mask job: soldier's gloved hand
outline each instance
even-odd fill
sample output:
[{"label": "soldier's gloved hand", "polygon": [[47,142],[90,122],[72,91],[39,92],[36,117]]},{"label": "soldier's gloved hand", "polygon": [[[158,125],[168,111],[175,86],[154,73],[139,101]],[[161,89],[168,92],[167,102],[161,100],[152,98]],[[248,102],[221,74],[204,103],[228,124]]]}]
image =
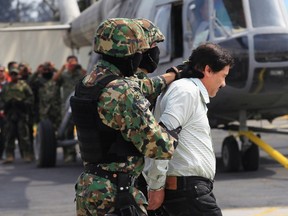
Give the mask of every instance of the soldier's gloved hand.
[{"label": "soldier's gloved hand", "polygon": [[10,109],[11,111],[12,106],[13,108],[13,103],[11,101],[7,101],[9,102],[4,103],[4,112],[7,113]]},{"label": "soldier's gloved hand", "polygon": [[185,64],[181,64],[175,67],[176,66],[169,68],[166,72],[166,73],[171,72],[175,73],[176,76],[175,79],[176,80],[183,78],[198,78],[200,79],[204,77],[204,74],[200,71],[197,70],[193,67],[189,65],[184,63]]},{"label": "soldier's gloved hand", "polygon": [[175,66],[172,67],[166,70],[166,73],[172,72],[177,73],[181,71],[185,68],[186,64],[185,63]]},{"label": "soldier's gloved hand", "polygon": [[25,102],[21,101],[16,100],[18,101],[15,102],[15,104],[19,110],[23,111],[24,112],[28,111],[27,110],[27,106]]}]

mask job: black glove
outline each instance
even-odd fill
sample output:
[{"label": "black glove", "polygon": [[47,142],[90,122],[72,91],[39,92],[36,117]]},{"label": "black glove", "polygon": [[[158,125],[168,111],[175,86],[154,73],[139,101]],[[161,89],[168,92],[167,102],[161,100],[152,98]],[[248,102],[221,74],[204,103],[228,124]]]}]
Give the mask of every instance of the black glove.
[{"label": "black glove", "polygon": [[13,104],[15,104],[15,108],[21,111],[22,112],[27,112],[28,108],[28,106],[25,102],[16,100],[17,101]]},{"label": "black glove", "polygon": [[197,78],[202,79],[204,76],[204,74],[200,71],[197,70],[193,67],[186,63],[187,64],[183,63],[185,64],[181,64],[175,67],[172,67],[167,70],[166,73],[171,72],[175,73],[176,76],[175,79],[176,80],[183,78]]},{"label": "black glove", "polygon": [[178,72],[183,70],[187,64],[184,63],[176,66],[174,66],[166,70],[166,73],[172,72],[177,73],[178,73]]}]

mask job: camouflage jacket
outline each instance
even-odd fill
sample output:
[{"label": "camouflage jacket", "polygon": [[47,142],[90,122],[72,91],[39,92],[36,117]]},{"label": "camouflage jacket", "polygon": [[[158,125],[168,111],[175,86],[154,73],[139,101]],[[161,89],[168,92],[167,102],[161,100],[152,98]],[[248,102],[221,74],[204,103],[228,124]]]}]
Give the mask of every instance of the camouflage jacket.
[{"label": "camouflage jacket", "polygon": [[1,94],[4,103],[5,111],[6,113],[15,112],[25,113],[29,113],[29,109],[31,109],[34,103],[34,96],[32,91],[30,87],[25,81],[21,80],[20,80],[16,83],[11,82],[4,86],[2,90],[2,96]]},{"label": "camouflage jacket", "polygon": [[[148,100],[150,103],[150,110],[154,110],[153,109],[155,106],[157,98],[159,95],[163,90],[163,86],[159,85],[154,87],[158,88],[156,89],[152,89],[152,92],[149,92],[149,94],[145,94],[145,96]],[[139,69],[138,70],[133,77],[130,77],[137,82],[139,82],[139,85],[144,82],[147,81],[159,78],[160,77],[153,77],[149,79],[149,78],[146,73]]]},{"label": "camouflage jacket", "polygon": [[34,88],[37,92],[37,100],[39,104],[39,106],[37,106],[39,110],[39,119],[41,120],[46,118],[50,119],[56,129],[59,125],[61,121],[61,104],[60,89],[59,87],[53,79],[48,80],[38,76],[35,74],[33,74],[30,83]]},{"label": "camouflage jacket", "polygon": [[[115,80],[108,84],[99,98],[98,111],[100,117],[106,125],[116,130],[120,130],[125,140],[131,141],[144,156],[159,159],[171,159],[174,149],[173,145],[174,139],[159,126],[149,108],[150,102],[144,97],[154,94],[159,95],[162,90],[166,87],[166,82],[161,76],[148,79],[142,79],[123,78]],[[125,164],[120,164],[114,163],[101,165],[104,170],[117,171],[131,172],[132,175],[137,176],[140,174],[143,168],[143,157],[130,157]],[[107,62],[100,60],[96,66],[95,71],[88,75],[83,80],[84,85],[89,86],[93,86],[101,76],[111,75],[112,74],[122,76],[120,72],[115,66],[110,64]]]},{"label": "camouflage jacket", "polygon": [[[134,176],[139,176],[143,169],[144,165],[144,156],[159,159],[170,159],[174,151],[174,138],[169,135],[164,129],[159,126],[149,108],[150,102],[144,97],[153,94],[159,94],[166,86],[165,80],[161,77],[157,77],[150,79],[144,79],[126,78],[122,77],[109,83],[103,90],[99,98],[98,109],[99,116],[104,124],[116,130],[120,131],[124,139],[132,142],[135,146],[143,155],[143,156],[131,156],[127,157],[127,161],[122,163],[116,163],[100,164],[102,169],[110,171],[127,172]],[[97,210],[101,209],[106,212],[112,208],[111,203],[115,203],[115,198],[117,193],[116,186],[112,184],[105,178],[86,173],[84,173],[79,177],[76,189],[77,197],[84,197],[91,202],[97,203]],[[87,86],[94,86],[101,77],[114,74],[115,75],[121,76],[120,71],[115,66],[104,61],[100,60],[93,71],[83,79],[83,84]],[[134,187],[130,187],[129,191],[134,197],[137,203],[141,206],[148,204],[146,199],[142,192]]]},{"label": "camouflage jacket", "polygon": [[62,103],[63,105],[66,101],[69,95],[75,90],[75,86],[78,82],[83,76],[81,72],[81,69],[76,69],[70,72],[66,70],[61,74],[60,78],[57,82],[57,83],[61,88],[62,86],[62,91],[63,93],[61,97],[62,99]]},{"label": "camouflage jacket", "polygon": [[[144,156],[157,159],[171,159],[174,149],[173,145],[174,139],[159,126],[149,108],[150,102],[144,97],[154,94],[159,95],[162,90],[166,87],[166,82],[161,76],[148,79],[143,79],[123,78],[115,80],[108,84],[102,91],[103,91],[99,98],[98,109],[99,115],[104,124],[116,130],[120,130],[124,140],[131,141]],[[143,157],[130,157],[125,164],[118,163],[104,164],[101,165],[103,169],[114,171],[121,171],[128,172],[137,177],[142,171],[144,162]],[[122,76],[120,72],[115,66],[110,64],[107,62],[100,60],[96,66],[95,71],[88,75],[83,80],[83,84],[87,86],[93,86],[101,76],[111,75],[112,74]]]}]

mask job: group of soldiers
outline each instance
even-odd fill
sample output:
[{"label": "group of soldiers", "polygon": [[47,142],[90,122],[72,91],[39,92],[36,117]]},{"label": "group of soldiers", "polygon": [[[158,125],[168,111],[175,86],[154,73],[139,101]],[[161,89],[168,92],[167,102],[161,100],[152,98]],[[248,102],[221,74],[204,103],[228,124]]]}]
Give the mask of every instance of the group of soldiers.
[{"label": "group of soldiers", "polygon": [[[49,118],[56,132],[61,121],[61,117],[65,111],[64,106],[65,102],[70,94],[74,91],[74,85],[86,72],[78,62],[77,56],[67,56],[67,60],[60,70],[56,69],[52,62],[44,62],[37,67],[36,71],[32,73],[28,65],[14,61],[9,62],[7,66],[7,71],[4,66],[0,66],[0,125],[1,129],[0,140],[0,158],[3,159],[3,164],[13,163],[15,159],[15,151],[16,143],[18,143],[20,155],[25,162],[30,163],[35,159],[33,146],[34,138],[34,127],[42,120]],[[76,161],[76,152],[74,146],[63,148],[65,162],[69,162]],[[69,130],[72,132],[66,136],[73,136],[73,130]]]}]

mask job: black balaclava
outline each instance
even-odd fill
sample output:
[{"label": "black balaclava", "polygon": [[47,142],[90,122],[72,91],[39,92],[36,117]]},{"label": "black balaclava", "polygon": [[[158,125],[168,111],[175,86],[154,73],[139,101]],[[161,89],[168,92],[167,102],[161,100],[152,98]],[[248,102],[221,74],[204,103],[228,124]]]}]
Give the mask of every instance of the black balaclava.
[{"label": "black balaclava", "polygon": [[140,53],[136,53],[136,54],[126,57],[122,58],[114,57],[106,55],[103,55],[103,60],[107,61],[116,66],[125,77],[133,76],[139,66],[140,63],[142,59],[142,54]]},{"label": "black balaclava", "polygon": [[149,74],[155,71],[159,62],[159,58],[160,52],[159,48],[156,46],[148,50],[144,53],[143,52],[143,57],[141,62],[139,66],[141,68],[143,68],[147,70]]},{"label": "black balaclava", "polygon": [[42,77],[47,80],[50,80],[53,76],[54,72],[53,74],[53,71],[48,71],[50,72],[46,72],[42,73]]}]

